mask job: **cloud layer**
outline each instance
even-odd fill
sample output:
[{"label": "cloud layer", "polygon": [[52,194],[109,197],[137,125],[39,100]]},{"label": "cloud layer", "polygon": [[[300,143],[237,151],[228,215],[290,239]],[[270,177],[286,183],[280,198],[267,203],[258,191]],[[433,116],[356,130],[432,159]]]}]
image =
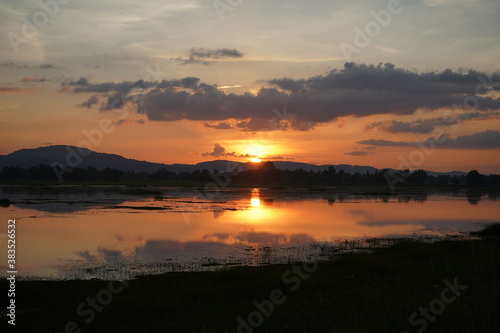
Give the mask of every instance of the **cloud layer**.
[{"label": "cloud layer", "polygon": [[188,58],[173,58],[171,59],[179,62],[183,64],[190,64],[201,63],[207,65],[213,61],[221,59],[234,58],[242,58],[244,54],[235,48],[231,49],[227,48],[216,49],[194,48],[190,48]]},{"label": "cloud layer", "polygon": [[374,122],[370,123],[365,126],[366,130],[377,128],[389,133],[429,133],[433,131],[438,127],[443,126],[455,125],[459,124],[463,121],[470,120],[482,120],[496,118],[500,116],[500,111],[487,111],[485,112],[464,112],[451,115],[425,119],[419,119],[411,121],[406,121],[387,120]]},{"label": "cloud layer", "polygon": [[[472,70],[462,72],[449,70],[420,73],[396,67],[392,64],[366,65],[346,63],[343,69],[330,71],[326,74],[303,79],[282,78],[270,80],[271,87],[262,88],[255,94],[248,92],[241,94],[227,93],[216,85],[203,83],[196,76],[156,83],[143,81],[125,82],[90,83],[85,78],[65,83],[65,87],[71,89],[73,93],[90,92],[105,94],[108,101],[100,108],[106,110],[124,107],[124,96],[134,98],[138,113],[145,114],[150,120],[165,121],[188,120],[213,122],[204,126],[220,129],[236,128],[249,131],[282,129],[308,130],[321,123],[326,123],[343,116],[366,116],[378,114],[411,114],[420,109],[424,110],[471,108],[468,98],[474,98],[473,112],[485,112],[500,109],[500,99],[486,94],[494,90],[500,81],[500,74],[491,75]],[[406,124],[394,122],[374,125],[383,127],[388,131],[427,133],[443,118]],[[293,117],[283,117],[273,111],[287,106]],[[199,56],[215,56],[209,51],[199,51]],[[80,105],[86,107],[96,99],[92,96],[93,100]]]},{"label": "cloud layer", "polygon": [[425,147],[429,147],[429,144],[434,147],[438,148],[461,149],[500,149],[500,131],[496,130],[489,130],[487,131],[468,135],[458,136],[454,138],[451,138],[444,134],[444,135],[438,138],[429,138],[423,141],[408,142],[372,139],[357,141],[358,144],[374,146],[399,147],[416,147],[420,146]]},{"label": "cloud layer", "polygon": [[225,148],[220,145],[219,143],[215,143],[212,152],[203,153],[202,156],[206,157],[207,156],[217,157],[230,156],[234,156],[236,155],[235,152],[230,152],[232,153],[227,152]]}]

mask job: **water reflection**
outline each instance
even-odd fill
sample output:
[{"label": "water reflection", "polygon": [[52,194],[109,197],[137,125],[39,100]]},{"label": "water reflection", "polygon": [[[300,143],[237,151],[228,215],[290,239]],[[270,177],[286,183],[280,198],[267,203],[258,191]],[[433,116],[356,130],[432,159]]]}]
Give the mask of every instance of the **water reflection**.
[{"label": "water reflection", "polygon": [[218,219],[220,217],[224,214],[224,209],[221,208],[221,207],[217,207],[212,210],[213,214],[213,218],[216,219]]},{"label": "water reflection", "polygon": [[491,191],[487,193],[488,199],[488,200],[492,200],[493,201],[498,200],[499,196],[498,198],[498,193],[496,192]]},{"label": "water reflection", "polygon": [[480,192],[472,191],[468,191],[466,195],[468,200],[469,204],[473,205],[477,205],[481,199],[482,195]]},{"label": "water reflection", "polygon": [[251,194],[251,199],[250,201],[251,207],[260,207],[260,190],[257,188],[253,188]]},{"label": "water reflection", "polygon": [[[19,253],[20,271],[24,274],[75,277],[76,271],[84,278],[101,277],[126,267],[130,274],[160,273],[169,270],[192,270],[219,265],[276,263],[319,258],[328,255],[328,251],[341,248],[346,240],[373,237],[409,235],[416,233],[423,235],[440,235],[452,230],[461,231],[479,230],[485,223],[496,222],[500,203],[492,193],[478,206],[462,203],[481,200],[482,194],[464,192],[447,194],[433,193],[419,193],[400,195],[355,194],[298,190],[242,189],[226,189],[217,194],[217,201],[196,197],[196,189],[154,188],[163,195],[160,201],[156,195],[134,195],[123,193],[123,189],[102,189],[98,188],[86,191],[83,197],[73,187],[66,193],[62,189],[50,191],[52,197],[45,197],[39,192],[9,191],[10,197],[15,204],[0,210],[19,220],[18,229],[25,245]],[[98,203],[105,198],[98,206],[85,206],[83,210],[73,211],[62,209],[74,201],[85,200]],[[37,199],[46,200],[59,198],[39,211],[39,204],[17,204],[21,202],[33,202]],[[190,212],[189,224],[183,217],[183,212]],[[112,207],[107,200],[118,200]]]}]

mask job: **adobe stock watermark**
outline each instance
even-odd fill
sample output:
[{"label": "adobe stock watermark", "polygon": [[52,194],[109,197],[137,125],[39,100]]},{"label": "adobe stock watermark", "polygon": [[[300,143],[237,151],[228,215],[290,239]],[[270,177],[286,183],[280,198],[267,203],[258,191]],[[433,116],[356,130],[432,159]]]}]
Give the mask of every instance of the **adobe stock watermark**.
[{"label": "adobe stock watermark", "polygon": [[[78,304],[75,310],[77,315],[83,319],[83,322],[88,325],[96,318],[97,314],[103,311],[107,305],[109,305],[113,300],[114,296],[122,292],[129,283],[124,279],[118,286],[118,281],[110,281],[107,287],[98,291],[95,297],[87,297],[85,301]],[[81,322],[80,324],[76,321],[68,321],[65,325],[64,330],[57,333],[82,333]]]},{"label": "adobe stock watermark", "polygon": [[[443,121],[452,125],[451,129],[455,131],[459,129],[462,125],[463,121],[470,117],[471,112],[475,111],[479,108],[481,99],[486,99],[482,95],[492,91],[496,91],[495,87],[500,87],[500,82],[493,82],[493,76],[490,74],[486,80],[483,76],[478,76],[479,83],[476,87],[473,95],[466,96],[461,104],[454,104],[452,108],[461,110],[458,114],[451,116],[449,110],[444,114]],[[420,166],[425,162],[427,158],[434,154],[438,146],[443,144],[450,138],[440,126],[434,129],[430,138],[421,142],[415,139],[416,148],[411,151],[406,159],[402,154],[397,157],[400,162],[398,170],[413,169]],[[399,183],[404,183],[411,172],[402,172],[396,174],[387,170],[384,174],[384,176],[392,193],[395,191],[395,185]]]},{"label": "adobe stock watermark", "polygon": [[354,54],[359,54],[364,49],[368,47],[373,39],[380,35],[383,28],[387,28],[391,22],[394,15],[396,15],[402,12],[404,8],[401,4],[401,0],[389,0],[385,9],[377,11],[372,10],[370,14],[373,19],[367,22],[362,29],[357,26],[354,29],[355,35],[354,35],[352,44],[342,41],[339,46],[346,60],[351,62],[351,56]]},{"label": "adobe stock watermark", "polygon": [[253,154],[257,156],[263,154],[260,150],[259,146],[269,144],[269,142],[274,140],[274,131],[279,130],[285,130],[287,125],[285,124],[290,122],[297,117],[295,114],[289,114],[288,111],[286,104],[281,111],[276,108],[273,108],[272,111],[275,116],[269,121],[269,127],[262,128],[260,131],[257,131],[257,138],[255,143],[249,143],[249,145],[253,151]]},{"label": "adobe stock watermark", "polygon": [[[51,166],[54,171],[59,182],[63,182],[63,175],[66,173],[71,173],[73,170],[81,165],[85,157],[89,155],[94,148],[102,144],[104,140],[105,135],[110,134],[117,128],[115,124],[110,118],[102,118],[96,128],[82,130],[82,134],[85,139],[79,142],[76,149],[66,146],[67,153],[65,159],[65,164],[55,161],[51,162]],[[123,111],[119,116],[119,120],[123,121],[127,119],[134,110],[131,104],[138,103],[144,99],[146,95],[131,96],[121,93],[119,97],[115,98],[111,103],[111,109],[114,109],[121,105],[124,105]],[[159,84],[166,73],[160,72],[159,63],[154,70],[149,64],[145,67],[146,73],[143,79],[143,89],[148,89],[147,80],[152,77]]]},{"label": "adobe stock watermark", "polygon": [[[238,316],[236,320],[238,324],[236,331],[238,333],[253,333],[258,328],[264,324],[265,318],[269,318],[275,311],[277,306],[284,304],[287,301],[286,292],[281,289],[274,289],[269,294],[269,298],[261,301],[254,300],[252,304],[255,306],[255,311],[251,312],[245,318]],[[307,280],[310,276],[310,274],[316,272],[318,265],[315,261],[311,263],[303,263],[300,265],[295,265],[290,269],[284,272],[281,277],[282,282],[286,285],[286,289],[293,293],[299,289],[303,281]]]},{"label": "adobe stock watermark", "polygon": [[245,0],[213,0],[212,4],[220,20],[223,21],[225,17],[226,13],[229,13],[234,11],[236,7],[240,6],[243,2]]},{"label": "adobe stock watermark", "polygon": [[20,52],[19,46],[28,42],[39,34],[39,30],[47,25],[51,19],[55,17],[60,12],[60,6],[68,4],[72,0],[40,0],[36,1],[38,8],[40,9],[30,16],[21,18],[23,23],[20,29],[20,34],[11,31],[6,34],[16,55]]},{"label": "adobe stock watermark", "polygon": [[[201,207],[205,209],[209,208],[209,204],[215,200],[219,196],[218,191],[226,188],[231,182],[231,177],[237,176],[241,172],[243,171],[240,165],[234,162],[227,162],[225,171],[217,173],[210,172],[210,176],[213,181],[206,184],[203,188],[203,192],[195,188],[195,196],[206,201],[202,203]],[[269,127],[265,127],[258,131],[257,142],[249,144],[256,156],[260,153],[257,144],[267,144],[274,138],[272,132],[272,131],[286,128],[282,122],[291,120],[297,116],[287,113],[287,107],[284,105],[282,113],[277,108],[273,108],[272,111],[275,115],[269,122]],[[193,212],[183,212],[183,219],[186,224],[190,224],[190,219]]]},{"label": "adobe stock watermark", "polygon": [[[102,144],[105,134],[111,134],[116,128],[116,126],[110,118],[104,118],[99,121],[99,125],[95,128],[89,130],[85,129],[82,130],[82,134],[86,139],[78,142],[76,150],[69,146],[64,147],[67,152],[64,165],[57,161],[52,161],[51,166],[55,173],[59,182],[63,182],[63,175],[66,173],[71,173],[73,170],[81,165],[85,157],[91,154],[92,150]],[[112,104],[118,105],[121,103],[127,103],[131,100],[126,95],[122,94],[121,98],[113,101]],[[124,112],[120,115],[120,119],[127,119],[130,114],[130,107],[125,106]]]},{"label": "adobe stock watermark", "polygon": [[[416,331],[420,333],[424,332],[428,328],[429,324],[435,321],[437,317],[445,311],[447,305],[452,303],[466,290],[468,286],[459,284],[457,276],[455,277],[452,284],[447,278],[443,280],[445,287],[442,289],[439,297],[432,300],[427,307],[419,307],[418,312],[413,312],[409,317],[408,322],[412,327],[416,327]],[[410,333],[407,331],[403,331],[400,333]]]},{"label": "adobe stock watermark", "polygon": [[[210,172],[210,176],[214,181],[206,184],[203,188],[203,192],[195,188],[195,196],[200,199],[205,200],[201,206],[205,209],[209,208],[209,203],[213,202],[219,195],[218,191],[225,188],[229,185],[231,181],[231,177],[239,174],[242,170],[238,163],[230,162],[226,163],[226,171],[217,173]],[[185,223],[190,224],[190,219],[193,212],[187,212],[183,211],[182,215]],[[185,205],[186,208],[189,205]]]}]

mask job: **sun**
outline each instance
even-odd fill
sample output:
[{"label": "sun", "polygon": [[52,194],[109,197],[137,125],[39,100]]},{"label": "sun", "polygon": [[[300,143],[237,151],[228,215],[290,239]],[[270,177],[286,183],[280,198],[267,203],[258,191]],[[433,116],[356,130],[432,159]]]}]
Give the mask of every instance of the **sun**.
[{"label": "sun", "polygon": [[256,163],[260,163],[261,161],[261,159],[257,157],[253,158],[251,158],[251,162]]}]

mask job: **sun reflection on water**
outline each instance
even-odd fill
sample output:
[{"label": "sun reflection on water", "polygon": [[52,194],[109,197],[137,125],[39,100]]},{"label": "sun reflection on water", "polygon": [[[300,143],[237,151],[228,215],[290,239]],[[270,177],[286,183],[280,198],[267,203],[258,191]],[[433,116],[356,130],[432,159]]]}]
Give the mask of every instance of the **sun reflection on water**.
[{"label": "sun reflection on water", "polygon": [[272,218],[273,214],[272,209],[266,206],[263,201],[261,201],[260,195],[260,191],[257,187],[251,190],[251,195],[249,205],[249,209],[241,212],[244,219],[248,221],[252,221],[252,223],[259,222],[263,222]]},{"label": "sun reflection on water", "polygon": [[[116,271],[112,263],[129,258],[144,266],[145,271],[151,268],[148,256],[156,256],[160,262],[167,262],[174,268],[180,263],[196,268],[202,258],[219,258],[221,262],[252,260],[265,261],[270,248],[274,254],[282,248],[288,251],[295,251],[295,243],[338,243],[356,237],[382,237],[419,234],[424,235],[435,235],[450,231],[478,231],[484,224],[496,222],[499,200],[481,200],[478,205],[465,204],[471,198],[429,194],[426,201],[402,197],[389,199],[390,210],[378,195],[362,199],[358,196],[346,197],[342,193],[320,198],[316,195],[290,195],[289,192],[251,188],[230,192],[231,199],[218,201],[208,205],[194,200],[187,203],[182,195],[161,201],[139,197],[131,200],[122,200],[121,209],[94,206],[78,211],[61,213],[57,211],[41,210],[40,205],[12,205],[12,214],[31,217],[23,219],[26,249],[19,257],[25,265],[23,270],[26,275],[38,274],[43,276],[66,275],[67,268],[57,265],[63,260],[79,260],[75,266],[77,276],[96,277],[94,273],[85,273],[80,267],[95,267],[98,260],[110,260],[110,264],[102,265],[104,274]],[[185,223],[180,213],[186,210],[192,213],[190,223]],[[169,209],[162,210],[130,209],[150,206]],[[67,195],[72,201],[79,202],[81,197]],[[88,197],[95,201],[100,199],[99,193]],[[65,209],[67,203],[60,203],[54,208]],[[288,257],[290,252],[283,252],[283,258]],[[27,193],[23,196],[30,198],[31,194]]]},{"label": "sun reflection on water", "polygon": [[250,203],[251,207],[260,207],[261,203],[260,198],[260,193],[259,189],[256,188],[252,190],[251,194],[251,198]]},{"label": "sun reflection on water", "polygon": [[260,207],[260,198],[252,198],[251,201],[251,207]]}]

